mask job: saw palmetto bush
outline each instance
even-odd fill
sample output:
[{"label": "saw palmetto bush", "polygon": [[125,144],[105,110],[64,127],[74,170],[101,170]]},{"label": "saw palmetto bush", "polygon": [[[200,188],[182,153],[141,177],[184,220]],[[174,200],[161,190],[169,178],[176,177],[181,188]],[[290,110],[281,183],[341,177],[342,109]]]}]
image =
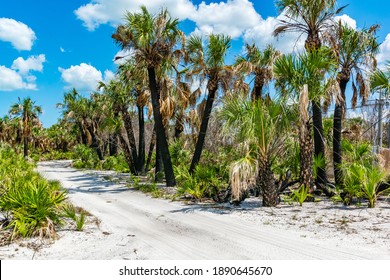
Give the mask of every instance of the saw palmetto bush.
[{"label": "saw palmetto bush", "polygon": [[227,179],[224,173],[216,166],[201,164],[195,167],[194,174],[191,174],[186,166],[179,166],[175,167],[175,172],[177,175],[178,188],[177,193],[179,195],[188,195],[196,200],[200,201],[205,198],[217,200],[221,191],[226,190],[228,185],[227,183]]},{"label": "saw palmetto bush", "polygon": [[349,204],[353,198],[360,199],[364,198],[368,200],[368,207],[373,208],[375,205],[377,198],[382,192],[379,188],[380,183],[385,182],[386,175],[380,167],[374,164],[375,159],[372,153],[372,147],[367,143],[352,143],[347,140],[342,140],[342,148],[344,152],[344,160],[342,166],[342,170],[344,182],[342,189],[344,193],[343,200],[344,204]]},{"label": "saw palmetto bush", "polygon": [[93,168],[97,167],[99,160],[96,154],[93,150],[93,149],[87,146],[82,144],[79,144],[75,146],[74,150],[74,154],[76,159],[72,165],[76,168]]},{"label": "saw palmetto bush", "polygon": [[19,236],[28,237],[32,236],[49,237],[55,236],[55,227],[61,224],[61,208],[63,203],[66,199],[66,193],[60,190],[60,186],[58,182],[50,182],[44,179],[33,171],[33,166],[12,151],[2,149],[0,152],[0,191],[0,211],[5,214],[7,221],[7,228],[13,230],[12,238]]}]

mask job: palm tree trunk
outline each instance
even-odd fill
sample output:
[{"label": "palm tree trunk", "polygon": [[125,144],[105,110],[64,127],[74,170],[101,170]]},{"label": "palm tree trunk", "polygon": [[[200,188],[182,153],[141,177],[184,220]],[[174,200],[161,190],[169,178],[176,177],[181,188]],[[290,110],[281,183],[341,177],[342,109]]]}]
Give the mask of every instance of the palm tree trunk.
[{"label": "palm tree trunk", "polygon": [[255,79],[254,86],[252,94],[252,101],[256,101],[257,100],[262,99],[263,86],[264,86],[263,78],[260,75],[256,75]]},{"label": "palm tree trunk", "polygon": [[92,139],[91,148],[93,148],[96,152],[100,161],[104,160],[104,156],[99,144],[99,142],[94,131],[93,126],[88,126],[88,130],[91,135]]},{"label": "palm tree trunk", "polygon": [[206,103],[202,120],[195,149],[190,168],[189,170],[190,174],[193,174],[194,170],[198,163],[199,163],[204,144],[209,120],[211,113],[213,104],[218,86],[218,82],[215,77],[211,77],[208,83],[208,94]]},{"label": "palm tree trunk", "polygon": [[333,157],[334,173],[336,185],[343,185],[343,177],[341,168],[342,160],[341,139],[342,125],[342,121],[345,104],[345,92],[348,81],[344,79],[340,79],[339,84],[340,89],[343,100],[340,102],[336,102],[334,114],[333,127]]},{"label": "palm tree trunk", "polygon": [[308,122],[301,127],[299,142],[300,140],[300,178],[301,184],[303,184],[311,190],[312,190],[313,186],[313,172],[312,168],[313,162],[313,144],[312,137],[310,131],[310,123]]},{"label": "palm tree trunk", "polygon": [[145,169],[148,170],[150,165],[153,152],[154,148],[156,144],[156,133],[154,128],[153,131],[149,147],[147,159]]},{"label": "palm tree trunk", "polygon": [[134,129],[133,129],[131,117],[127,109],[128,108],[123,108],[122,111],[122,118],[127,135],[131,151],[132,155],[132,160],[133,158],[134,163],[137,163],[138,159],[137,151],[136,142],[134,135]]},{"label": "palm tree trunk", "polygon": [[77,121],[77,126],[79,127],[81,138],[82,144],[87,145],[88,143],[87,136],[85,132],[81,123],[82,122]]},{"label": "palm tree trunk", "polygon": [[26,134],[23,138],[24,146],[24,157],[28,157],[28,137]]},{"label": "palm tree trunk", "polygon": [[156,75],[154,67],[148,67],[149,86],[150,88],[152,100],[153,112],[155,123],[157,141],[162,158],[164,167],[166,183],[167,186],[175,186],[176,182],[174,174],[170,155],[168,147],[167,137],[166,136],[161,114],[160,109],[160,104],[159,100],[160,98],[159,93],[157,88]]},{"label": "palm tree trunk", "polygon": [[184,124],[183,126],[184,120],[184,115],[183,110],[180,110],[180,111],[176,117],[175,130],[174,138],[177,139],[179,139],[181,135],[184,130]]},{"label": "palm tree trunk", "polygon": [[261,190],[262,196],[262,202],[263,206],[268,207],[273,207],[278,205],[279,203],[279,195],[276,187],[275,180],[273,173],[271,169],[271,165],[269,161],[265,160],[261,164],[256,182],[258,186]]},{"label": "palm tree trunk", "polygon": [[117,135],[115,133],[111,133],[109,136],[109,155],[112,156],[117,155],[118,146],[118,142]]},{"label": "palm tree trunk", "polygon": [[139,138],[138,157],[138,164],[137,168],[139,173],[144,174],[145,172],[145,128],[144,111],[144,107],[142,106],[137,106],[138,111],[139,127]]},{"label": "palm tree trunk", "polygon": [[161,178],[159,173],[162,172],[163,172],[164,169],[162,156],[159,143],[157,140],[156,145],[156,157],[155,174],[155,181],[158,182],[162,182],[162,179],[164,178]]},{"label": "palm tree trunk", "polygon": [[123,135],[122,132],[118,132],[119,140],[120,138],[120,143],[121,147],[124,152],[125,157],[131,173],[135,175],[138,175],[136,170],[134,162],[132,156],[131,150],[126,139]]},{"label": "palm tree trunk", "polygon": [[[314,155],[317,157],[324,157],[325,155],[325,148],[323,135],[322,112],[321,106],[319,102],[318,102],[314,100],[312,102],[313,114],[313,118],[314,140]],[[320,184],[325,185],[327,184],[327,179],[325,167],[319,167],[317,173],[316,184]]]}]

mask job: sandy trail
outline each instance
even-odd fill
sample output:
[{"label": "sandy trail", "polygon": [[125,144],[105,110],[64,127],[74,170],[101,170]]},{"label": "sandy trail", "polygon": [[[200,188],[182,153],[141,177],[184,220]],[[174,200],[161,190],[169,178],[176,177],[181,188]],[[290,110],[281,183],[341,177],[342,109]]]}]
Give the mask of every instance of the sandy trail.
[{"label": "sandy trail", "polygon": [[[381,259],[390,257],[388,248],[384,250],[378,248],[341,244],[327,240],[308,237],[302,237],[302,233],[265,225],[222,212],[205,211],[201,205],[186,205],[182,203],[153,198],[122,185],[106,181],[100,177],[71,168],[66,160],[38,163],[38,171],[47,179],[60,181],[65,189],[69,190],[69,198],[75,205],[83,208],[102,221],[98,227],[88,226],[84,232],[60,231],[61,238],[52,245],[33,253],[35,259],[278,259]],[[20,259],[31,258],[31,250],[18,247],[17,252],[7,253],[0,249],[0,257]],[[16,248],[12,247],[6,252]]]}]

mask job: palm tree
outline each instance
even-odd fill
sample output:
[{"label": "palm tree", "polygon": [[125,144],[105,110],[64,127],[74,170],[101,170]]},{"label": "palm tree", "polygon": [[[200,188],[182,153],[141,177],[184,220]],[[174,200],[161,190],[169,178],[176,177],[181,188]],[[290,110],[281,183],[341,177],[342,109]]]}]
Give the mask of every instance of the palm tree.
[{"label": "palm tree", "polygon": [[70,91],[65,93],[64,92],[63,103],[56,104],[57,108],[62,108],[62,114],[65,120],[73,122],[77,127],[80,133],[81,139],[81,143],[85,145],[91,145],[91,137],[86,127],[86,119],[88,116],[86,112],[85,103],[83,100],[84,98],[74,89]]},{"label": "palm tree", "polygon": [[[280,89],[281,93],[295,101],[300,98],[300,113],[301,117],[299,142],[301,155],[300,162],[300,172],[301,182],[308,187],[312,188],[312,162],[313,158],[312,141],[310,130],[309,119],[307,112],[309,106],[308,101],[311,101],[313,112],[315,103],[320,103],[322,98],[330,93],[334,89],[335,81],[332,77],[332,73],[336,70],[336,62],[330,57],[331,53],[329,49],[323,47],[318,50],[298,55],[285,55],[275,61],[274,72],[276,80],[276,87]],[[325,73],[329,73],[329,77],[325,80]],[[316,128],[313,124],[313,129],[316,130]]]},{"label": "palm tree", "polygon": [[[123,83],[127,90],[127,95],[131,95],[129,97],[134,100],[137,108],[138,116],[138,140],[139,138],[138,147],[138,154],[136,162],[138,173],[143,174],[145,171],[145,117],[144,115],[145,111],[145,107],[150,104],[150,93],[148,87],[148,75],[145,67],[139,67],[134,59],[130,58],[123,64],[119,67],[118,72],[118,76],[119,80]],[[129,124],[127,122],[125,127],[129,128]],[[130,107],[128,103],[126,107]],[[132,148],[133,152],[134,150],[133,146]],[[126,105],[125,103],[122,105]]]},{"label": "palm tree", "polygon": [[[251,181],[255,181],[257,186],[261,190],[264,207],[276,206],[279,202],[280,188],[276,183],[273,171],[273,164],[276,158],[282,156],[284,151],[284,143],[288,135],[287,130],[291,125],[290,117],[294,116],[282,102],[272,101],[263,102],[260,100],[253,102],[241,97],[235,98],[230,97],[225,100],[224,105],[219,115],[225,122],[225,127],[229,135],[233,135],[239,143],[243,143],[246,156],[233,164],[231,170],[231,182],[233,190],[239,188]],[[237,191],[232,192],[237,194]],[[255,180],[251,179],[253,176]]]},{"label": "palm tree", "polygon": [[24,157],[28,157],[28,145],[29,139],[31,135],[31,131],[33,122],[38,120],[39,116],[42,112],[42,107],[35,105],[35,101],[33,101],[28,97],[22,100],[18,97],[18,102],[12,105],[9,114],[12,116],[21,120],[23,135]]},{"label": "palm tree", "polygon": [[64,94],[64,102],[57,104],[57,107],[64,109],[62,113],[66,119],[75,123],[78,127],[80,131],[83,144],[89,146],[94,149],[98,156],[99,160],[104,160],[104,154],[102,148],[101,138],[99,134],[99,127],[103,120],[102,116],[100,114],[103,104],[99,98],[99,94],[92,94],[90,99],[82,96],[74,89]]},{"label": "palm tree", "polygon": [[193,35],[189,38],[186,46],[187,60],[191,65],[191,69],[188,74],[199,77],[201,82],[207,78],[207,98],[196,144],[194,153],[189,171],[192,173],[199,162],[203,148],[207,131],[208,124],[216,94],[220,86],[226,89],[232,73],[231,69],[225,65],[224,59],[230,47],[231,43],[230,37],[223,35],[217,35],[213,34],[208,37],[208,42],[206,46],[203,45],[202,37],[198,35]]},{"label": "palm tree", "polygon": [[[125,156],[130,170],[133,175],[143,174],[142,168],[139,164],[141,153],[137,153],[137,148],[134,130],[133,126],[132,113],[130,109],[136,102],[136,94],[132,93],[137,90],[131,88],[129,81],[125,83],[118,79],[113,79],[107,85],[100,81],[99,88],[103,90],[107,106],[106,115],[106,127],[114,128],[115,135],[119,138],[122,149],[125,153]],[[142,119],[140,122],[144,121],[143,114],[138,114]],[[142,124],[139,129],[143,131]],[[141,141],[142,135],[139,140]]]},{"label": "palm tree", "polygon": [[364,103],[370,92],[370,87],[367,81],[364,77],[364,71],[372,69],[376,67],[376,61],[375,56],[378,51],[378,44],[375,37],[375,34],[379,26],[375,25],[366,30],[356,30],[340,22],[336,24],[327,37],[330,46],[336,54],[339,66],[338,77],[337,77],[341,95],[336,101],[334,114],[333,131],[333,159],[335,179],[337,185],[342,185],[342,173],[341,169],[342,159],[341,140],[342,124],[342,120],[345,114],[346,97],[345,96],[346,87],[352,77],[354,77],[352,84],[353,93],[352,102],[354,108],[359,94]]},{"label": "palm tree", "polygon": [[[274,31],[274,35],[277,36],[286,32],[298,32],[306,35],[305,46],[306,51],[311,52],[320,48],[322,44],[321,39],[321,34],[331,28],[334,16],[342,11],[346,7],[344,6],[336,10],[336,0],[277,0],[276,5],[279,10],[286,18],[286,20],[280,20],[280,24]],[[321,103],[317,100],[312,100],[314,135],[314,151],[316,157],[324,157],[325,153],[325,147],[323,133],[322,114]],[[325,168],[319,168],[317,173],[316,184],[327,184],[327,178]]]},{"label": "palm tree", "polygon": [[151,15],[147,10],[145,6],[141,6],[141,13],[132,13],[128,12],[125,16],[126,21],[125,25],[118,26],[116,33],[112,36],[117,43],[124,49],[134,49],[134,60],[141,64],[138,66],[147,68],[149,82],[149,88],[151,95],[152,103],[157,139],[160,149],[163,161],[166,181],[167,186],[175,186],[176,184],[169,152],[167,138],[160,109],[160,92],[158,86],[157,73],[159,69],[165,61],[169,61],[173,53],[173,49],[181,38],[183,37],[183,33],[178,29],[178,19],[172,19],[166,10],[162,10],[156,15]]},{"label": "palm tree", "polygon": [[246,44],[246,55],[238,57],[235,63],[235,68],[240,72],[246,75],[254,75],[254,84],[252,92],[251,97],[253,101],[263,98],[263,88],[272,80],[273,76],[273,65],[276,58],[280,56],[280,52],[276,50],[272,45],[268,45],[263,51],[259,50],[256,45],[252,45]]}]

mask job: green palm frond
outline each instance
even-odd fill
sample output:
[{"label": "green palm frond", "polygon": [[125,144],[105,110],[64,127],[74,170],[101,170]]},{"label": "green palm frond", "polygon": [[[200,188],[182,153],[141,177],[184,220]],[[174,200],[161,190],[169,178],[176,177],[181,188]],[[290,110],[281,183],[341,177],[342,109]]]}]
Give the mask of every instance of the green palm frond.
[{"label": "green palm frond", "polygon": [[377,69],[377,70],[372,73],[371,78],[371,88],[376,91],[382,91],[383,94],[390,94],[390,61],[388,61],[386,65],[384,70]]}]

